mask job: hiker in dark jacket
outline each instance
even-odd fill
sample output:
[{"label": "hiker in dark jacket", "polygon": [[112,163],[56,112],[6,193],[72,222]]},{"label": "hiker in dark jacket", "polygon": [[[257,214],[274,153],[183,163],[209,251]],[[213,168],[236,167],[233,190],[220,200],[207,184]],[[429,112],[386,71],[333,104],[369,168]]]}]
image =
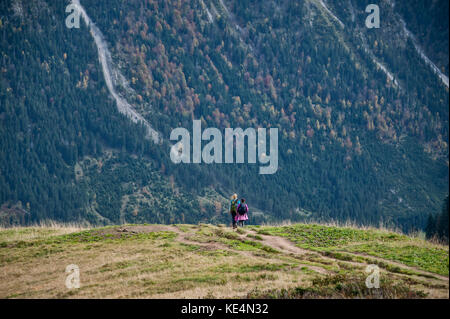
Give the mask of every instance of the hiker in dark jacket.
[{"label": "hiker in dark jacket", "polygon": [[248,207],[246,203],[244,198],[243,197],[238,205],[237,210],[236,221],[240,224],[238,225],[242,227],[244,226],[244,222],[248,220]]},{"label": "hiker in dark jacket", "polygon": [[238,197],[237,194],[233,194],[231,198],[230,208],[230,212],[232,219],[232,225],[233,229],[237,228],[236,222],[237,208],[240,202],[239,201],[237,198]]}]

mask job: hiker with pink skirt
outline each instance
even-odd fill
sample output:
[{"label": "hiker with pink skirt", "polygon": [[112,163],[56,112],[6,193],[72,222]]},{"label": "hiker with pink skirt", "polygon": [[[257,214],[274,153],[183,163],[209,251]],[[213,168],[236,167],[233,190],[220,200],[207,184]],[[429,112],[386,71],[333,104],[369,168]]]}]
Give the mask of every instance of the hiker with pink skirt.
[{"label": "hiker with pink skirt", "polygon": [[244,198],[242,198],[237,208],[236,221],[237,223],[238,221],[238,225],[242,227],[244,226],[244,222],[248,220],[248,207],[246,203]]}]

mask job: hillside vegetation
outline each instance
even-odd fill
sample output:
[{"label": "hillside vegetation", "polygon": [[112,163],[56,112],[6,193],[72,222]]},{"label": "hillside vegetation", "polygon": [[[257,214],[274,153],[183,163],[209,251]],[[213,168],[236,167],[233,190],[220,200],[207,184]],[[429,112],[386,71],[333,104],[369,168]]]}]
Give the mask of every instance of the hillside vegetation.
[{"label": "hillside vegetation", "polygon": [[[286,298],[448,298],[449,247],[428,242],[418,238],[384,230],[329,226],[310,224],[296,224],[281,226],[251,226],[234,231],[222,225],[198,224],[156,225],[140,224],[87,229],[56,227],[37,227],[0,229],[0,298]],[[70,263],[79,266],[81,285],[80,289],[68,289],[65,285],[66,276],[65,269]],[[380,289],[368,289],[364,283],[368,275],[365,271],[368,264],[378,265],[380,269]]]},{"label": "hillside vegetation", "polygon": [[[448,191],[448,87],[420,54],[421,50],[448,76],[448,1],[379,1],[382,25],[379,29],[367,29],[365,8],[372,1],[340,0],[264,0],[150,0],[83,0],[79,1],[92,21],[102,33],[111,57],[116,92],[160,133],[165,143],[157,145],[146,139],[144,129],[119,112],[99,61],[97,45],[83,19],[78,30],[66,28],[66,7],[71,1],[32,0],[6,0],[0,2],[0,222],[4,226],[33,224],[48,219],[64,222],[87,222],[97,225],[112,225],[126,223],[159,223],[226,222],[224,199],[236,192],[247,199],[252,209],[261,212],[258,223],[349,220],[362,225],[379,225],[380,221],[404,231],[424,229],[429,215],[438,212]],[[193,119],[202,120],[202,128],[279,128],[279,169],[275,175],[260,176],[256,165],[175,165],[170,161],[168,140],[172,130],[181,126],[191,131]],[[201,210],[218,213],[198,217]]]}]

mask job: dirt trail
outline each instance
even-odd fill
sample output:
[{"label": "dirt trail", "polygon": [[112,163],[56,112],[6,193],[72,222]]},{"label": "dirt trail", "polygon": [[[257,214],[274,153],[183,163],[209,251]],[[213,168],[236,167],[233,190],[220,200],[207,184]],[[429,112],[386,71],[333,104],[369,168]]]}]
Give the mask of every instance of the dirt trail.
[{"label": "dirt trail", "polygon": [[96,45],[98,53],[98,56],[103,73],[105,82],[108,90],[116,102],[119,112],[125,115],[135,123],[143,123],[147,131],[146,137],[151,138],[154,143],[158,144],[162,138],[158,132],[154,130],[146,119],[139,113],[135,109],[127,100],[118,93],[116,85],[120,83],[123,87],[127,88],[129,86],[125,83],[125,79],[118,68],[113,66],[112,58],[103,34],[87,14],[83,6],[81,5],[80,0],[72,0],[72,5],[74,5],[87,25]]},{"label": "dirt trail", "polygon": [[[283,253],[289,255],[302,255],[310,252],[306,250],[300,248],[293,245],[287,240],[283,238],[279,237],[267,236],[260,236],[266,239],[262,242],[270,247],[282,252]],[[219,249],[236,252],[244,256],[251,258],[255,257],[251,251],[239,251],[233,250],[229,248],[224,244],[218,243],[216,242],[204,243],[190,240],[186,238],[187,233],[182,231],[176,227],[172,226],[170,230],[175,232],[179,235],[177,239],[180,242],[187,244],[191,244],[209,248],[210,249]],[[308,264],[301,264],[296,268],[306,267],[318,273],[323,274],[329,274],[330,272],[323,268],[317,266],[313,266]],[[245,238],[245,234],[238,234],[241,240],[248,240],[248,238]]]},{"label": "dirt trail", "polygon": [[[190,233],[184,232],[175,226],[170,225],[148,225],[146,226],[126,226],[118,228],[116,232],[143,233],[166,231],[171,231],[177,234],[177,241],[184,244],[199,246],[207,250],[217,250],[219,249],[237,253],[248,258],[255,258],[254,254],[250,251],[236,250],[230,249],[227,245],[216,242],[200,242],[188,239]],[[284,238],[271,236],[260,236],[264,238],[263,243],[268,246],[277,250],[286,255],[291,255],[301,256],[305,254],[309,254],[312,252],[297,247]],[[328,274],[331,272],[321,267],[307,264],[299,264],[298,268],[306,267],[320,274]],[[238,234],[241,240],[249,240],[244,236],[247,234]]]},{"label": "dirt trail", "polygon": [[[296,246],[291,242],[288,240],[284,238],[275,236],[259,235],[262,239],[263,237],[263,242],[264,244],[281,251],[285,253],[292,254],[302,255],[310,253],[310,251],[301,248]],[[255,234],[257,233],[252,233]]]},{"label": "dirt trail", "polygon": [[[277,236],[272,236],[259,234],[252,230],[247,230],[247,232],[253,235],[257,235],[263,238],[262,243],[279,251],[285,254],[292,256],[300,257],[308,255],[310,257],[315,257],[331,263],[341,262],[346,264],[351,265],[358,267],[364,266],[366,265],[357,262],[340,260],[330,257],[324,255],[314,251],[301,248],[297,246],[292,242],[285,238]],[[329,274],[331,272],[320,267],[323,270],[318,272]],[[314,266],[308,265],[309,268],[319,268]],[[313,261],[316,263],[320,263],[320,261]]]},{"label": "dirt trail", "polygon": [[[283,252],[287,254],[295,254],[300,256],[302,255],[314,253],[321,258],[329,261],[350,264],[357,266],[365,266],[369,263],[364,263],[352,261],[341,260],[326,256],[322,254],[298,247],[292,242],[285,238],[276,236],[271,236],[263,235],[259,234],[252,230],[248,230],[247,232],[253,235],[257,235],[264,239],[262,242],[266,245]],[[440,281],[444,281],[448,286],[449,279],[448,277],[434,273],[425,271],[412,266],[408,266],[399,262],[394,261],[381,258],[361,253],[353,253],[345,251],[341,251],[344,253],[350,255],[356,256],[360,256],[368,258],[388,264],[392,266],[396,266],[402,269],[416,272],[418,274],[428,278],[429,279],[433,279]],[[386,269],[385,269],[387,272],[392,272]]]},{"label": "dirt trail", "polygon": [[[252,240],[247,236],[248,234],[260,236],[262,244],[272,248],[287,256],[296,257],[301,260],[304,259],[309,261],[311,257],[335,264],[339,262],[343,264],[352,265],[356,267],[366,267],[370,262],[361,262],[337,259],[330,256],[326,256],[318,252],[298,247],[292,242],[286,238],[274,236],[258,234],[255,230],[245,229],[243,233],[236,233],[240,240]],[[117,232],[144,233],[164,231],[171,231],[177,234],[177,241],[189,245],[196,245],[208,250],[215,250],[219,249],[223,250],[236,252],[244,256],[251,258],[255,257],[251,251],[240,251],[231,249],[225,244],[214,242],[200,242],[187,238],[193,233],[184,232],[177,227],[172,225],[148,225],[144,226],[124,226],[117,229]],[[350,256],[360,256],[401,268],[400,269],[414,271],[417,275],[406,275],[410,277],[421,278],[425,277],[429,280],[448,286],[449,278],[445,276],[429,272],[397,262],[361,253],[341,251]],[[321,274],[329,274],[330,271],[319,266],[305,264],[298,267],[304,266]],[[387,272],[400,276],[407,276],[404,274],[391,271],[382,267]],[[320,264],[320,260],[312,261]]]},{"label": "dirt trail", "polygon": [[[251,230],[246,230],[245,234],[238,234],[241,240],[250,240],[246,236],[247,234],[258,235],[263,239],[261,243],[278,251],[285,255],[297,257],[301,257],[307,255],[305,254],[311,255],[311,251],[298,247],[288,240],[282,237],[274,236],[261,235]],[[326,275],[332,273],[326,269],[321,267],[308,264],[299,264],[299,268],[306,267],[318,273]],[[315,254],[319,257],[323,257],[319,254]]]},{"label": "dirt trail", "polygon": [[129,200],[129,196],[128,195],[124,195],[122,198],[122,202],[120,210],[120,217],[119,219],[121,224],[125,224],[125,210]]},{"label": "dirt trail", "polygon": [[252,253],[245,251],[236,251],[229,248],[224,244],[216,242],[201,242],[192,240],[187,237],[192,234],[184,232],[175,226],[170,225],[148,225],[146,226],[129,226],[123,227],[118,231],[122,231],[134,233],[144,233],[164,231],[169,231],[173,232],[177,234],[177,241],[184,244],[190,245],[194,245],[199,246],[207,250],[224,250],[228,251],[237,252],[248,257],[253,257]]},{"label": "dirt trail", "polygon": [[225,245],[215,242],[209,242],[203,243],[205,242],[200,242],[188,239],[187,236],[189,233],[184,232],[175,226],[170,226],[169,230],[174,232],[178,234],[177,241],[178,241],[185,244],[191,245],[195,245],[200,246],[209,250],[215,250],[220,249],[225,250],[229,250]]}]

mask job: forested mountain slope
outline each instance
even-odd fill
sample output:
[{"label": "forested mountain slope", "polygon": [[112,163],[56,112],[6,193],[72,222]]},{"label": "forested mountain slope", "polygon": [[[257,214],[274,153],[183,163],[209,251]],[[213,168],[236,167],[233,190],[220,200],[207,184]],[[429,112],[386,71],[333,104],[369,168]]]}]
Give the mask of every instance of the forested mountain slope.
[{"label": "forested mountain slope", "polygon": [[[349,220],[366,224],[388,223],[407,230],[424,227],[429,212],[438,212],[448,189],[448,47],[442,29],[448,33],[448,17],[441,9],[449,5],[444,1],[413,1],[409,5],[380,0],[381,28],[368,30],[365,25],[367,1],[244,1],[222,0],[164,1],[79,1],[102,34],[111,56],[115,88],[118,94],[161,135],[163,141],[156,144],[146,137],[146,128],[121,114],[105,80],[96,43],[82,19],[80,29],[66,27],[66,7],[71,1],[32,1],[6,0],[0,4],[1,63],[0,82],[0,198],[2,223],[26,223],[44,219],[83,220],[93,223],[225,221],[229,193],[236,192],[248,199],[254,222],[277,220]],[[257,166],[249,164],[230,165],[206,164],[174,165],[170,159],[168,138],[175,127],[192,128],[192,119],[202,119],[202,128],[279,127],[279,169],[275,175],[259,175]]]}]

